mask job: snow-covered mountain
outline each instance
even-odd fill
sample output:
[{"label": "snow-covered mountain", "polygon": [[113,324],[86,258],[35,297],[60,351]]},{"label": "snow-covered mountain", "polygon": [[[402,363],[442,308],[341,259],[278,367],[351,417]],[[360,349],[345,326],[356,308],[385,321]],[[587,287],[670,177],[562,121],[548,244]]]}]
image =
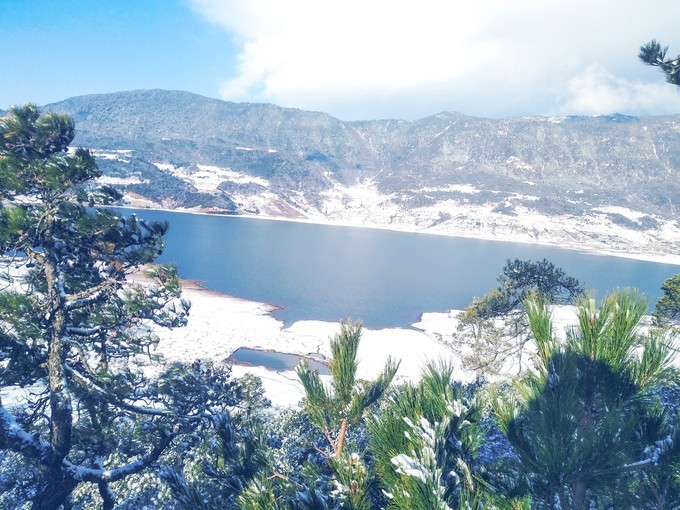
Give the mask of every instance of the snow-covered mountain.
[{"label": "snow-covered mountain", "polygon": [[444,112],[416,121],[390,120],[343,122],[324,113],[287,109],[267,104],[235,104],[178,91],[147,90],[77,97],[45,107],[73,115],[78,130],[75,144],[93,149],[105,174],[103,181],[119,185],[133,204],[234,214],[247,214],[382,226],[429,232],[559,244],[601,250],[655,254],[680,254],[680,228],[676,220],[680,201],[680,116],[635,118],[618,115],[591,117],[485,119]]}]

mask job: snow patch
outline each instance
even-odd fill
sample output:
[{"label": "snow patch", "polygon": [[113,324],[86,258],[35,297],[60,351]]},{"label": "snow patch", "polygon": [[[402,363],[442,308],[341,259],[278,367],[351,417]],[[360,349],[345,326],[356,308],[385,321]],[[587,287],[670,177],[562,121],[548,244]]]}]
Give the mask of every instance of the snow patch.
[{"label": "snow patch", "polygon": [[102,176],[97,179],[98,184],[119,185],[144,184],[150,182],[146,179],[142,180],[137,176],[122,177],[106,176]]},{"label": "snow patch", "polygon": [[[382,195],[378,190],[374,180],[370,179],[366,179],[353,186],[346,186],[335,182],[332,189],[324,191],[320,193],[323,199],[323,204],[320,210],[324,216],[339,219],[349,219],[358,216],[365,218],[367,214],[371,217],[371,211],[382,208],[383,206],[390,207],[391,196]],[[394,206],[390,209],[394,210]]]},{"label": "snow patch", "polygon": [[270,183],[265,179],[260,177],[248,175],[244,173],[225,168],[214,166],[198,164],[197,167],[203,172],[197,172],[192,175],[200,175],[205,176],[211,174],[225,181],[241,184],[256,184],[265,187],[269,187]]},{"label": "snow patch", "polygon": [[506,163],[509,165],[513,166],[518,169],[523,170],[534,172],[534,168],[529,164],[523,161],[519,158],[515,156],[510,156],[512,157],[507,158]]},{"label": "snow patch", "polygon": [[[209,359],[219,362],[226,360],[233,352],[242,347],[282,352],[300,355],[319,354],[330,358],[330,338],[339,331],[339,323],[319,321],[299,321],[286,328],[283,323],[270,315],[275,308],[267,304],[243,300],[204,289],[190,282],[185,282],[182,296],[193,302],[187,327],[156,331],[160,338],[158,349],[167,359],[189,362],[199,359]],[[379,375],[389,355],[402,360],[396,380],[416,382],[421,376],[422,370],[427,361],[442,359],[451,361],[456,367],[460,364],[452,351],[440,343],[434,335],[412,329],[392,328],[379,330],[364,329],[358,355],[359,365],[358,378],[372,379]],[[262,378],[266,395],[278,407],[297,406],[304,392],[295,373],[291,370],[275,371],[260,367],[234,365],[233,372],[236,377],[251,373]],[[428,331],[439,328],[428,326]]]},{"label": "snow patch", "polygon": [[476,194],[483,191],[471,185],[464,184],[462,185],[450,185],[435,187],[425,187],[421,188],[416,191],[417,193],[422,192],[426,193],[435,192],[456,192],[468,194]]},{"label": "snow patch", "polygon": [[[480,204],[471,203],[465,198],[453,197],[420,207],[405,206],[403,202],[411,199],[415,193],[424,193],[434,188],[422,188],[417,192],[387,195],[380,193],[373,181],[368,179],[351,186],[343,185],[333,181],[330,189],[321,193],[322,202],[302,209],[309,220],[336,224],[445,235],[541,244],[611,255],[676,264],[680,264],[680,258],[676,255],[680,249],[680,229],[678,222],[657,218],[658,228],[647,230],[636,230],[612,223],[609,217],[597,214],[587,215],[550,215],[526,206],[539,198],[529,195],[513,195],[510,199],[512,214],[497,210],[499,202],[491,200]],[[645,215],[625,208],[609,207],[600,211],[623,213],[634,219]],[[470,186],[462,189],[478,191]],[[451,190],[462,185],[451,185]]]},{"label": "snow patch", "polygon": [[[89,150],[95,158],[106,160],[112,160],[119,161],[125,163],[129,163],[131,155],[135,151],[127,149],[117,149],[119,150],[111,149],[106,150],[98,149],[94,149],[90,148]],[[75,151],[75,148],[69,146],[69,152]]]},{"label": "snow patch", "polygon": [[619,206],[605,206],[594,209],[601,212],[606,213],[618,214],[624,216],[628,219],[634,221],[638,220],[642,217],[647,216],[647,214],[637,211],[632,210],[628,208]]},{"label": "snow patch", "polygon": [[194,186],[197,191],[207,193],[218,193],[218,186],[224,182],[229,182],[237,184],[255,184],[267,188],[270,184],[267,180],[256,176],[251,176],[244,173],[225,168],[209,165],[196,164],[196,167],[177,167],[171,164],[163,163],[151,163],[156,167],[173,175]]},{"label": "snow patch", "polygon": [[157,163],[152,162],[152,164],[158,168],[158,169],[166,171],[172,173],[177,172],[178,168],[171,164]]}]

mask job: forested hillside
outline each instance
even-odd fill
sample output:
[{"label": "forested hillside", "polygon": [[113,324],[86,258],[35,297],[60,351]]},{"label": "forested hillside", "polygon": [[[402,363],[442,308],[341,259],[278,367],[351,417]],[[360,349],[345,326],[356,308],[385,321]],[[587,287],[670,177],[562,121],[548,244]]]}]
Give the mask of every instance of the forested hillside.
[{"label": "forested hillside", "polygon": [[589,248],[655,253],[678,253],[680,231],[675,221],[680,197],[680,117],[629,117],[623,116],[487,119],[470,117],[459,113],[442,113],[415,121],[391,120],[344,122],[327,115],[265,104],[236,104],[178,91],[147,90],[71,98],[47,108],[72,114],[78,126],[75,144],[92,148],[107,180],[120,186],[134,203],[151,206],[343,221],[447,233],[577,245]]}]

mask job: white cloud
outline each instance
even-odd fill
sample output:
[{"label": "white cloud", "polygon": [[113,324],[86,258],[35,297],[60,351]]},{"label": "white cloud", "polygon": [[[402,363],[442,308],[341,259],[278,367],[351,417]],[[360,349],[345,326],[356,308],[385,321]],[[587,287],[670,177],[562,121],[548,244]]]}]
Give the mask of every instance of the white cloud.
[{"label": "white cloud", "polygon": [[[444,110],[458,110],[468,114],[493,116],[563,112],[569,108],[605,113],[606,107],[644,108],[644,91],[663,92],[664,101],[676,93],[663,83],[663,77],[639,63],[636,56],[639,45],[655,37],[670,44],[676,43],[674,20],[680,18],[680,1],[659,0],[651,10],[644,0],[519,0],[512,2],[505,0],[278,0],[189,0],[193,8],[207,19],[231,32],[240,49],[239,66],[220,90],[224,99],[273,102],[281,105],[327,111],[342,118],[418,117]],[[664,112],[678,103],[670,101]]]},{"label": "white cloud", "polygon": [[645,83],[623,79],[615,76],[599,65],[593,64],[586,69],[583,73],[570,80],[567,85],[568,97],[564,103],[559,107],[558,112],[563,113],[591,115],[606,114],[617,112],[622,112],[639,115],[660,114],[670,111],[675,112],[680,112],[680,91],[664,83],[661,78],[656,83]]}]

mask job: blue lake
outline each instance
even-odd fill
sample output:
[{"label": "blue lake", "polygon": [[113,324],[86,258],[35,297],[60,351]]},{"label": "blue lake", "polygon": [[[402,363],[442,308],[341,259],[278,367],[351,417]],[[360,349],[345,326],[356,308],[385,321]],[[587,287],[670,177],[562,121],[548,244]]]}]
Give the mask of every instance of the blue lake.
[{"label": "blue lake", "polygon": [[419,319],[421,313],[465,308],[476,296],[482,296],[496,285],[496,279],[508,259],[549,260],[582,282],[599,297],[617,288],[637,287],[647,295],[652,308],[661,294],[660,286],[664,280],[680,272],[680,266],[647,262],[630,259],[581,253],[576,251],[526,244],[378,230],[232,217],[198,215],[141,209],[137,214],[144,219],[169,221],[170,229],[161,262],[176,262],[182,278],[202,281],[207,288],[246,299],[270,303],[281,307],[275,315],[288,324],[298,320],[313,319],[332,321],[349,318],[362,320],[367,327],[376,328],[409,325]]},{"label": "blue lake", "polygon": [[[301,356],[278,352],[257,350],[248,348],[239,348],[231,354],[229,359],[233,362],[243,364],[257,366],[263,366],[275,371],[294,370],[303,357]],[[322,375],[330,375],[330,369],[327,365],[313,359],[305,357],[307,362],[311,368],[317,371]]]}]

